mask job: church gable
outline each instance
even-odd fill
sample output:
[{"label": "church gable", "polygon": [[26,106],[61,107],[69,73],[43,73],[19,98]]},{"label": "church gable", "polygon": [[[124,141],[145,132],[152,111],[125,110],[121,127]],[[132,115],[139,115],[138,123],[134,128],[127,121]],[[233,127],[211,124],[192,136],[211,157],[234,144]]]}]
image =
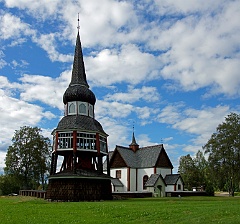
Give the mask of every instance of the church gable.
[{"label": "church gable", "polygon": [[115,151],[112,156],[110,162],[110,168],[114,168],[127,167],[127,164],[126,163],[118,151],[119,150],[115,150]]},{"label": "church gable", "polygon": [[156,167],[160,167],[171,168],[172,170],[173,166],[165,150],[164,149],[163,147],[160,153],[156,163]]}]

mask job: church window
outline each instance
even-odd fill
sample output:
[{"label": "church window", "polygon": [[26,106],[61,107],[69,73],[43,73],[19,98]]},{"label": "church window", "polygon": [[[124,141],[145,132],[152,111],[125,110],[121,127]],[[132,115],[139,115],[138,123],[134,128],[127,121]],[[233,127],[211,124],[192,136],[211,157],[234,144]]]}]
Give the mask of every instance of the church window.
[{"label": "church window", "polygon": [[70,102],[69,107],[68,113],[69,112],[68,114],[76,114],[76,108],[75,103],[71,103]]},{"label": "church window", "polygon": [[89,105],[89,116],[92,117],[93,117],[93,107],[90,103]]},{"label": "church window", "polygon": [[116,170],[116,178],[121,179],[121,170]]},{"label": "church window", "polygon": [[148,180],[149,176],[148,178],[148,175],[144,175],[143,178],[143,189],[146,189],[147,187],[145,185]]},{"label": "church window", "polygon": [[181,190],[181,184],[178,184],[178,190]]},{"label": "church window", "polygon": [[86,106],[84,103],[80,103],[79,106],[79,114],[87,115],[87,111]]}]

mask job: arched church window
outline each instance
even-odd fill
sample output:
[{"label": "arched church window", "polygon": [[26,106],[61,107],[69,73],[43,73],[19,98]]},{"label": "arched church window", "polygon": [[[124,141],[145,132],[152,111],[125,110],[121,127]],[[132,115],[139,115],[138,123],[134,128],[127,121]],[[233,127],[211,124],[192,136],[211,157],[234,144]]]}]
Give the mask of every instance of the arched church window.
[{"label": "arched church window", "polygon": [[89,105],[89,116],[92,117],[93,117],[93,107],[90,103]]},{"label": "arched church window", "polygon": [[83,114],[86,115],[87,114],[86,105],[84,103],[80,103],[79,106],[79,114]]},{"label": "arched church window", "polygon": [[69,114],[73,114],[76,113],[75,103],[70,103],[69,108]]},{"label": "arched church window", "polygon": [[144,175],[143,178],[143,189],[146,189],[147,187],[145,185],[149,178],[148,175]]}]

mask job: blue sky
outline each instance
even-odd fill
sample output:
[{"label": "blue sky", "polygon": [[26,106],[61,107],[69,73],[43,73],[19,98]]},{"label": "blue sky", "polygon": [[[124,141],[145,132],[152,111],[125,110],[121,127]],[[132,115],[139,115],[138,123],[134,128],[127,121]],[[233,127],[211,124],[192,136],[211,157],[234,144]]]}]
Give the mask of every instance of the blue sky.
[{"label": "blue sky", "polygon": [[143,0],[139,1],[131,0],[87,0],[50,0],[33,1],[29,0],[0,0],[0,109],[1,113],[0,126],[0,173],[4,165],[5,154],[15,130],[24,125],[41,127],[44,135],[51,138],[51,132],[57,125],[63,114],[62,96],[70,81],[74,50],[77,31],[77,16],[80,15],[80,34],[88,83],[97,98],[95,113],[97,119],[109,135],[108,142],[110,151],[114,150],[115,145],[127,146],[131,143],[132,127],[134,123],[136,140],[140,146],[145,146],[163,143],[176,171],[179,157],[189,153],[193,156],[205,144],[217,127],[231,111],[239,114],[240,108],[240,62],[240,1],[228,0],[211,1],[190,0]]}]

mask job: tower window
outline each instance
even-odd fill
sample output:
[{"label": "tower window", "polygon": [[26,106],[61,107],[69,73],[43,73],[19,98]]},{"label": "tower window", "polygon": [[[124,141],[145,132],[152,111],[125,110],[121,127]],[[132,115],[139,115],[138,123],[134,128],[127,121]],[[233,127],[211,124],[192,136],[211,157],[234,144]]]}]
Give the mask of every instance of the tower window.
[{"label": "tower window", "polygon": [[86,105],[84,103],[80,103],[79,106],[79,114],[83,114],[86,115],[87,113]]},{"label": "tower window", "polygon": [[76,108],[75,103],[70,103],[69,106],[69,111],[68,109],[69,114],[76,114]]},{"label": "tower window", "polygon": [[72,133],[68,132],[69,133],[59,133],[58,138],[58,148],[60,149],[64,149],[73,148],[73,137]]},{"label": "tower window", "polygon": [[100,139],[99,137],[100,143],[100,151],[103,152],[107,152],[107,142],[106,138],[100,135]]},{"label": "tower window", "polygon": [[91,117],[95,116],[93,114],[93,107],[90,103],[89,106],[89,116]]}]

